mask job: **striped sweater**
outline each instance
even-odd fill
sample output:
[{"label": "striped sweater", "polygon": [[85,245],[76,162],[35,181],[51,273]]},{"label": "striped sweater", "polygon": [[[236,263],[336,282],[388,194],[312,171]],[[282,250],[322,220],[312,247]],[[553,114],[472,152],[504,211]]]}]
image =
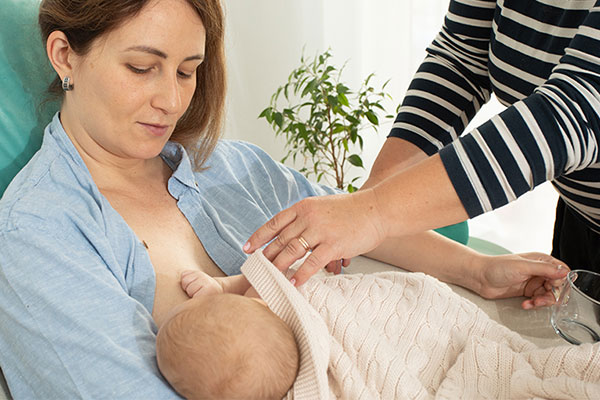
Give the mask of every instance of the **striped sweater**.
[{"label": "striped sweater", "polygon": [[[600,0],[452,0],[442,29],[428,49],[426,58],[418,70],[410,86],[390,135],[408,140],[430,155],[439,151],[442,161],[457,192],[470,217],[502,206],[547,180],[551,180],[562,198],[586,220],[591,228],[600,233],[600,166],[598,158],[598,146],[600,135]],[[469,122],[484,103],[488,101],[492,92],[507,109],[472,131],[460,136]]]}]

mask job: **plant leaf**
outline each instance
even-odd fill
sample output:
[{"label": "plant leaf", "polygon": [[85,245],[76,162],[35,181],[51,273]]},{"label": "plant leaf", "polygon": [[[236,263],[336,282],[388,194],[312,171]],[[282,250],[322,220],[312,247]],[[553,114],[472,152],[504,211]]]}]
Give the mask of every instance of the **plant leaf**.
[{"label": "plant leaf", "polygon": [[348,157],[347,158],[348,161],[353,165],[357,167],[364,168],[363,162],[360,156],[356,154],[353,154]]},{"label": "plant leaf", "polygon": [[283,124],[283,117],[282,113],[278,112],[275,112],[273,115],[273,120],[278,127],[281,128]]},{"label": "plant leaf", "polygon": [[270,114],[272,110],[272,108],[271,107],[267,107],[259,114],[258,118],[266,118],[268,114]]},{"label": "plant leaf", "polygon": [[359,125],[360,123],[360,121],[358,119],[351,115],[347,115],[346,118],[348,121],[354,125]]},{"label": "plant leaf", "polygon": [[339,93],[338,91],[338,95],[337,98],[340,104],[344,104],[343,105],[348,107],[349,106],[349,102],[347,96],[343,93]]},{"label": "plant leaf", "polygon": [[374,112],[369,110],[365,113],[367,118],[372,124],[377,125],[379,124],[379,121],[377,116]]},{"label": "plant leaf", "polygon": [[301,97],[305,97],[307,93],[312,92],[314,91],[318,84],[318,80],[315,78],[309,82],[304,89],[301,94]]}]

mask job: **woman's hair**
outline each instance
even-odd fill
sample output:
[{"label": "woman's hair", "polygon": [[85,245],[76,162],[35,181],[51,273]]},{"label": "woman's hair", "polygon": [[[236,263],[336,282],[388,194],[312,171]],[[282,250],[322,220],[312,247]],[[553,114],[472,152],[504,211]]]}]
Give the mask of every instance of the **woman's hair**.
[{"label": "woman's hair", "polygon": [[[220,136],[224,111],[226,84],[224,45],[224,20],[220,0],[186,0],[198,13],[206,31],[205,60],[198,68],[196,88],[189,107],[177,123],[171,139],[185,146],[192,158],[196,168],[200,169],[213,150]],[[52,31],[60,31],[65,34],[72,49],[80,56],[87,54],[95,40],[115,29],[138,14],[152,0],[43,0],[40,5],[38,20],[44,45]],[[62,96],[61,82],[58,76],[50,85],[49,93]]]}]

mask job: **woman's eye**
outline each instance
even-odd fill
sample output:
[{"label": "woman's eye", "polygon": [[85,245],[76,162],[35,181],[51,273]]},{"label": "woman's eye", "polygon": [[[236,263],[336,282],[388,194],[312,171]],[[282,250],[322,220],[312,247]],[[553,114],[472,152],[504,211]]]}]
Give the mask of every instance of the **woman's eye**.
[{"label": "woman's eye", "polygon": [[145,69],[138,68],[128,64],[127,67],[133,72],[137,74],[143,74],[149,71],[149,68]]},{"label": "woman's eye", "polygon": [[192,78],[193,74],[183,73],[185,72],[178,71],[178,75],[182,78],[184,79],[188,79]]}]

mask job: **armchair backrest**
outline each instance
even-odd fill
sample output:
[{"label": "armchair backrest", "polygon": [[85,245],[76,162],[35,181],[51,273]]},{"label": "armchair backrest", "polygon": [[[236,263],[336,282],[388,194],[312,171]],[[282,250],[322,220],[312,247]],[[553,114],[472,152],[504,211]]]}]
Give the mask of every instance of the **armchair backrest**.
[{"label": "armchair backrest", "polygon": [[46,89],[56,75],[48,62],[37,24],[39,0],[2,0],[2,11],[0,15],[0,179],[0,197],[14,176],[40,147],[43,130],[59,107],[58,102],[47,102]]}]

